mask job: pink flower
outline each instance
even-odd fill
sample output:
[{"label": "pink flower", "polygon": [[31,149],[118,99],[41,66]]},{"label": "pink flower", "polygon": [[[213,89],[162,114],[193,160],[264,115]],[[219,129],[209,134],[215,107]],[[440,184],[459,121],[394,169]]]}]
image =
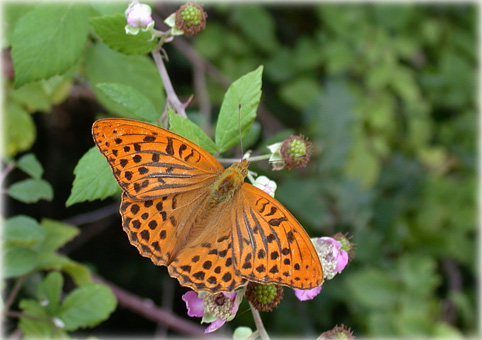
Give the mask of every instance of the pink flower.
[{"label": "pink flower", "polygon": [[198,295],[193,291],[189,291],[182,296],[182,299],[186,304],[188,311],[187,313],[189,317],[202,317],[204,314],[203,299],[198,297]]},{"label": "pink flower", "polygon": [[128,25],[135,27],[147,27],[153,20],[151,16],[152,11],[150,7],[145,4],[141,4],[137,2],[132,2],[129,6],[125,13],[127,20]]},{"label": "pink flower", "polygon": [[[348,262],[349,257],[347,252],[341,248],[343,244],[339,241],[330,237],[311,238],[321,262],[323,270],[323,275],[325,280],[330,280],[344,269]],[[295,294],[300,301],[311,300],[321,292],[322,286],[321,286],[308,290],[303,290],[295,289]]]},{"label": "pink flower", "polygon": [[307,290],[295,289],[294,289],[296,297],[301,301],[304,301],[311,300],[321,292],[322,286]]},{"label": "pink flower", "polygon": [[226,321],[231,321],[237,313],[240,304],[244,293],[239,293],[235,292],[212,294],[202,292],[198,294],[194,291],[190,291],[181,296],[188,310],[188,316],[193,317],[201,317],[203,318],[201,322],[207,322],[211,324],[206,328],[205,333],[213,332],[223,326]]}]

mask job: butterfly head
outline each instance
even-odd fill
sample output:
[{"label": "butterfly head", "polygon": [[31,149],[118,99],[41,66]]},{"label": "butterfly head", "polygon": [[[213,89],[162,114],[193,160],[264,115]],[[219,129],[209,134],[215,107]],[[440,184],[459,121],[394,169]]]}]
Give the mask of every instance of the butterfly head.
[{"label": "butterfly head", "polygon": [[245,159],[244,159],[240,161],[242,162],[233,163],[228,169],[230,169],[234,172],[233,173],[237,175],[244,181],[244,179],[247,175],[248,173],[249,161]]}]

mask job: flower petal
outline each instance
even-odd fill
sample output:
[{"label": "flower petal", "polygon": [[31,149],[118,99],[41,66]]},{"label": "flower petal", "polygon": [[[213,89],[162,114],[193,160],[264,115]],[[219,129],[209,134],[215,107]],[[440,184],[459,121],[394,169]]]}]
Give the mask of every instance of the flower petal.
[{"label": "flower petal", "polygon": [[348,254],[346,251],[342,250],[341,249],[337,257],[337,266],[335,270],[338,272],[340,272],[344,269],[348,262],[349,258]]},{"label": "flower petal", "polygon": [[186,306],[188,310],[187,314],[191,317],[201,317],[205,314],[204,313],[203,299],[198,297],[197,293],[193,291],[189,291],[182,296],[182,300],[186,303]]},{"label": "flower petal", "polygon": [[295,289],[294,288],[295,294],[300,301],[304,301],[313,299],[313,298],[319,294],[322,288],[322,286],[320,286],[309,290],[305,290]]},{"label": "flower petal", "polygon": [[208,333],[213,332],[223,326],[226,321],[224,319],[218,318],[217,320],[212,323],[206,328],[205,333]]}]

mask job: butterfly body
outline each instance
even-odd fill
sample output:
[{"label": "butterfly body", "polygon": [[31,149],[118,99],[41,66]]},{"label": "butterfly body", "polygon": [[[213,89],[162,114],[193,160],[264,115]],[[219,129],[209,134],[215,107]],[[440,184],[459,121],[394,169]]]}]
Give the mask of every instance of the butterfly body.
[{"label": "butterfly body", "polygon": [[184,138],[154,125],[126,119],[103,119],[94,123],[92,131],[94,141],[111,166],[115,177],[124,192],[120,209],[123,227],[131,242],[143,256],[150,258],[155,264],[167,266],[170,275],[178,279],[181,285],[200,291],[212,292],[231,291],[244,285],[249,281],[280,284],[300,289],[310,289],[323,284],[323,273],[319,259],[311,241],[302,227],[290,213],[275,199],[254,186],[244,182],[250,163],[246,160],[233,164],[226,169],[206,151]]}]

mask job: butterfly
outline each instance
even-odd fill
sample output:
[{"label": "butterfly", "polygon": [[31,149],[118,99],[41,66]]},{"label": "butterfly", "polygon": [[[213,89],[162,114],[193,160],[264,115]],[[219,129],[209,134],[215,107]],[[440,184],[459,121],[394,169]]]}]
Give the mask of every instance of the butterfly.
[{"label": "butterfly", "polygon": [[266,284],[277,284],[299,289],[309,289],[322,285],[323,273],[318,255],[307,233],[293,215],[275,199],[260,189],[243,181],[248,173],[249,161],[242,160],[225,169],[212,155],[183,137],[157,126],[129,119],[101,119],[93,123],[92,135],[96,145],[107,160],[119,185],[123,191],[120,209],[123,228],[132,244],[138,249],[141,255],[150,258],[154,264],[167,266],[170,277],[176,278],[181,284],[194,290],[212,293],[232,291],[245,285],[250,281]]}]

